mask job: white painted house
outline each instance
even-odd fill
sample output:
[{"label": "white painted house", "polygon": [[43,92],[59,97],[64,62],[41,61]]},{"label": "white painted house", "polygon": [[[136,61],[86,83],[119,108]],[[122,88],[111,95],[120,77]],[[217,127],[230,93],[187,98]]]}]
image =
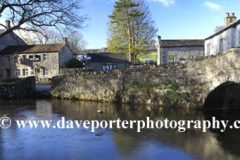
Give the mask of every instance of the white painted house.
[{"label": "white painted house", "polygon": [[233,12],[231,16],[230,16],[228,12],[227,15],[225,18],[225,24],[224,28],[220,30],[212,35],[208,37],[204,40],[205,56],[214,55],[215,55],[219,52],[227,50],[233,48],[239,48],[240,46],[240,20],[237,20],[237,19]]}]

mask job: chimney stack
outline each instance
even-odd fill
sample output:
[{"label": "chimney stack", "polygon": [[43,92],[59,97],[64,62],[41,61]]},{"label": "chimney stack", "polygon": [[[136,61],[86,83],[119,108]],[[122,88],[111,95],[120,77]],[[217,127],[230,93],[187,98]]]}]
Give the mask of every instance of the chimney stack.
[{"label": "chimney stack", "polygon": [[11,21],[7,20],[5,21],[7,30],[8,30],[12,27],[10,27],[10,22]]},{"label": "chimney stack", "polygon": [[67,45],[67,38],[63,38],[63,44]]},{"label": "chimney stack", "polygon": [[158,36],[158,44],[157,42],[158,45],[156,46],[160,46],[161,38],[161,36]]},{"label": "chimney stack", "polygon": [[228,12],[227,15],[225,18],[225,27],[226,27],[230,24],[236,21],[237,20],[237,16],[236,18],[235,13],[232,13],[232,17],[231,15],[230,17]]},{"label": "chimney stack", "polygon": [[161,40],[161,36],[158,36],[158,42],[162,41]]}]

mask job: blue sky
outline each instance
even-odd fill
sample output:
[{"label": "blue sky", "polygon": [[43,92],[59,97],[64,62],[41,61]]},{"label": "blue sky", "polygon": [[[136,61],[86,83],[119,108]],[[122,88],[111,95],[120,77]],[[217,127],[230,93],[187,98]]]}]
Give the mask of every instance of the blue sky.
[{"label": "blue sky", "polygon": [[[238,20],[240,17],[240,9],[239,11],[240,1],[238,0],[233,0],[229,1],[225,0],[161,0],[145,0],[146,4],[147,3],[152,14],[152,18],[155,22],[156,26],[158,29],[158,34],[164,39],[202,39],[207,37],[214,33],[214,29],[218,26],[224,25],[224,20],[227,12],[231,13],[235,13]],[[104,47],[107,47],[106,41],[107,39],[107,24],[109,21],[108,15],[110,15],[114,9],[114,0],[83,0],[82,6],[83,4],[84,8],[79,11],[80,15],[88,14],[90,20],[87,20],[84,25],[89,25],[85,30],[80,30],[88,44],[86,49],[96,49]],[[5,23],[4,16],[0,18],[0,23]],[[157,36],[155,39],[157,40]]]},{"label": "blue sky", "polygon": [[[224,25],[224,20],[227,12],[236,14],[238,20],[240,17],[240,9],[239,11],[240,1],[238,0],[233,0],[229,1],[223,0],[213,0],[209,1],[203,0],[145,0],[148,5],[150,10],[152,14],[152,18],[155,22],[156,26],[158,29],[158,35],[161,35],[162,39],[192,39],[205,38],[213,33],[216,26]],[[86,7],[81,11],[81,15],[87,13],[91,19],[84,23],[90,26],[81,32],[88,44],[86,49],[91,49],[98,48],[107,47],[106,41],[107,37],[107,24],[109,20],[108,17],[112,12],[114,8],[114,0],[85,0],[82,4]]]}]

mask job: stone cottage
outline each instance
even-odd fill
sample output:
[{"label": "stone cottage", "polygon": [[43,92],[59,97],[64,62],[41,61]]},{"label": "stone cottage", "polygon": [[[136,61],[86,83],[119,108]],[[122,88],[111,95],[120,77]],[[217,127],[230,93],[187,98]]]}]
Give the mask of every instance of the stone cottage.
[{"label": "stone cottage", "polygon": [[185,40],[186,39],[178,40],[161,40],[161,36],[158,36],[157,58],[157,65],[169,63],[174,62],[178,62],[186,60],[204,56],[204,41],[202,40],[193,40],[189,39]]},{"label": "stone cottage", "polygon": [[84,50],[78,53],[77,52],[77,57],[82,57],[84,51],[84,55],[88,58],[86,61],[85,67],[88,68],[92,68],[92,71],[98,71],[96,72],[103,71],[107,71],[121,69],[125,69],[130,67],[130,64],[127,55],[124,53],[114,53],[108,52],[108,48],[104,47],[100,49],[90,49]]},{"label": "stone cottage", "polygon": [[121,69],[125,69],[130,67],[130,64],[127,55],[124,53],[114,53],[106,52],[102,52],[100,53],[87,53],[87,57],[91,57],[86,63],[86,68],[92,68],[93,71],[107,71]]},{"label": "stone cottage", "polygon": [[240,47],[240,21],[239,19],[238,21],[234,13],[232,13],[231,17],[228,12],[227,15],[225,18],[225,23],[224,28],[223,28],[205,39],[204,43],[205,47],[205,56],[218,54],[216,53],[227,50],[231,48],[236,48]]},{"label": "stone cottage", "polygon": [[54,44],[36,45],[10,45],[0,51],[0,79],[25,78],[23,77],[35,76],[39,79],[51,78],[55,76],[59,75],[59,69],[66,67],[66,63],[73,57],[73,53],[67,44],[67,39],[63,37],[63,43]]}]

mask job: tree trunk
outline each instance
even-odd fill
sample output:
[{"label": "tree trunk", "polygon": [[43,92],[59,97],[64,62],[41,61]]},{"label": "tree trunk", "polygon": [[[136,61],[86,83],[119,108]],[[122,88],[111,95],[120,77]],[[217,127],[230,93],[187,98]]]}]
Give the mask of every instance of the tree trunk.
[{"label": "tree trunk", "polygon": [[130,22],[128,19],[128,33],[129,47],[129,62],[132,62],[131,51],[131,39],[130,26]]}]

